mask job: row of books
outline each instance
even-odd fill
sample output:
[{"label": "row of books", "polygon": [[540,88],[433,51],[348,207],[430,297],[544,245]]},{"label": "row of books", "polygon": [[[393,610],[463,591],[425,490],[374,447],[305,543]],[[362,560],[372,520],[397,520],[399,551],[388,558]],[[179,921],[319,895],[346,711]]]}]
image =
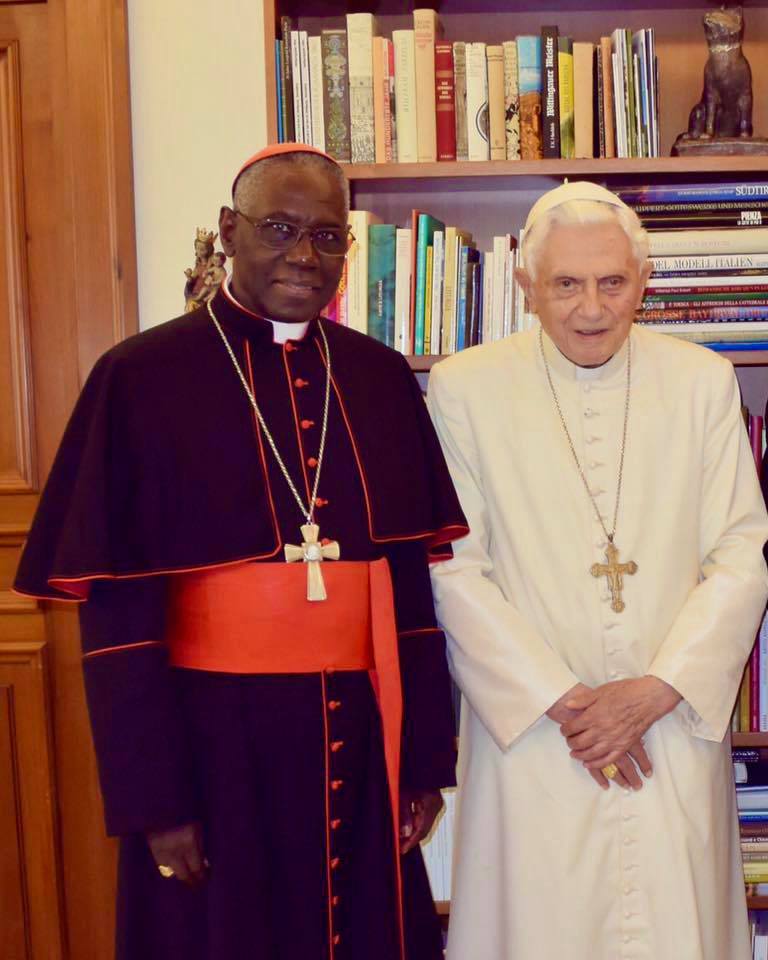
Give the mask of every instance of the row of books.
[{"label": "row of books", "polygon": [[752,960],[768,960],[768,925],[762,916],[757,915],[751,910],[749,919],[752,948]]},{"label": "row of books", "polygon": [[405,354],[424,356],[452,353],[472,345],[501,338],[522,327],[516,313],[520,306],[515,289],[516,240],[510,234],[494,238],[492,251],[479,252],[470,232],[444,223],[426,212],[413,210],[407,227],[379,223],[376,216],[367,211],[350,211],[350,226],[356,239],[349,252],[337,295],[324,311],[326,316],[370,335]]},{"label": "row of books", "polygon": [[732,750],[741,847],[745,884],[768,884],[768,747],[749,748],[737,747]]},{"label": "row of books", "polygon": [[281,19],[281,37],[275,41],[278,139],[310,143],[343,162],[368,163],[611,157],[659,157],[658,69],[653,28],[637,31],[619,28],[595,44],[560,36],[557,26],[543,26],[540,35],[524,35],[499,43],[443,41],[437,13],[429,8],[413,10],[413,29],[394,30],[390,39],[378,35],[373,13],[351,13],[346,15],[346,29],[325,29],[318,37],[294,28],[289,16]]},{"label": "row of books", "polygon": [[738,346],[761,347],[768,341],[768,226],[763,225],[768,214],[768,182],[744,182],[736,183],[673,184],[638,186],[618,191],[622,198],[635,209],[649,233],[652,253],[668,255],[654,260],[654,273],[649,282],[637,321],[653,328],[700,342],[716,342],[733,349]]},{"label": "row of books", "polygon": [[447,789],[442,792],[444,803],[443,813],[429,836],[422,844],[422,851],[433,897],[436,902],[449,901],[451,897],[451,882],[453,839],[455,808],[455,789]]}]

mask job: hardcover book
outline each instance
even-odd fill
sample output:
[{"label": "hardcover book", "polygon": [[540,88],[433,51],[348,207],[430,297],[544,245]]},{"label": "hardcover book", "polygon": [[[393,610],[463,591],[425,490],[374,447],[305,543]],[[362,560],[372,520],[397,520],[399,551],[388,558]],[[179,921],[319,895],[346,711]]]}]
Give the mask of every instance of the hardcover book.
[{"label": "hardcover book", "polygon": [[457,159],[455,94],[454,73],[453,43],[440,43],[435,44],[435,70],[437,161],[452,161]]},{"label": "hardcover book", "polygon": [[542,83],[542,146],[544,158],[560,158],[560,145],[558,53],[558,28],[554,26],[542,26],[541,31],[541,43],[543,68]]},{"label": "hardcover book", "polygon": [[542,104],[541,100],[542,82],[541,44],[539,36],[517,36],[518,58],[518,79],[520,110],[520,151],[522,160],[542,159]]},{"label": "hardcover book", "polygon": [[507,41],[503,43],[504,63],[505,109],[506,160],[515,160],[520,158],[519,94],[518,85],[518,74],[517,45],[515,41]]},{"label": "hardcover book", "polygon": [[460,161],[468,159],[467,109],[466,86],[466,42],[454,42],[453,47],[456,129],[456,159]]},{"label": "hardcover book", "polygon": [[336,160],[342,162],[351,162],[350,118],[347,49],[347,30],[323,30],[321,34],[321,44],[323,68],[323,104],[325,131],[326,152]]},{"label": "hardcover book", "polygon": [[352,162],[363,163],[375,163],[374,109],[373,94],[373,49],[374,19],[371,13],[355,13],[347,15],[349,82],[351,142]]}]

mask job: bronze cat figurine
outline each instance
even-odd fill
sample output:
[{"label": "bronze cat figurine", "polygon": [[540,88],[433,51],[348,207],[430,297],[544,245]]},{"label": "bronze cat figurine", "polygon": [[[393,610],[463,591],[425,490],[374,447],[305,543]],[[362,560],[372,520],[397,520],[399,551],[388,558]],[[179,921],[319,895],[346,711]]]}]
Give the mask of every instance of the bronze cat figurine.
[{"label": "bronze cat figurine", "polygon": [[687,138],[702,139],[717,137],[752,137],[752,105],[751,69],[741,49],[743,34],[743,9],[739,6],[707,12],[703,19],[709,54],[704,73],[704,88],[702,97],[690,113]]}]

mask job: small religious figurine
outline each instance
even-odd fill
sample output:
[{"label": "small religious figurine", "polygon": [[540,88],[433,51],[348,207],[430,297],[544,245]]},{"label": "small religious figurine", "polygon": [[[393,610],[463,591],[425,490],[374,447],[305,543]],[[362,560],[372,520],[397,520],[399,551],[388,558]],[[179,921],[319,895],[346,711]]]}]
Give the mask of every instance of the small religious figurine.
[{"label": "small religious figurine", "polygon": [[688,130],[677,138],[672,150],[672,155],[716,154],[723,155],[768,153],[768,140],[752,138],[752,76],[750,66],[742,51],[744,21],[742,6],[725,6],[704,15],[703,22],[709,53],[704,72],[704,87],[701,99],[690,112]]},{"label": "small religious figurine", "polygon": [[197,228],[194,246],[195,254],[195,263],[193,268],[187,268],[184,273],[187,279],[184,287],[185,305],[185,313],[196,309],[213,296],[226,275],[226,271],[223,265],[226,260],[224,253],[214,253],[214,244],[217,234],[204,228]]}]

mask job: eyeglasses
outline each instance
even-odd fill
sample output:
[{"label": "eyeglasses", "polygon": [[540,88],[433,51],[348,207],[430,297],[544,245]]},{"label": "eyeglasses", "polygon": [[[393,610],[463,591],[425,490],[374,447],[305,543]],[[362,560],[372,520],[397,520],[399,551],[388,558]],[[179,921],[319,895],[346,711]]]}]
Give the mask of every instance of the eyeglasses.
[{"label": "eyeglasses", "polygon": [[254,227],[258,241],[271,249],[286,252],[294,248],[301,240],[304,235],[308,235],[314,249],[320,254],[331,257],[341,257],[345,256],[355,239],[349,228],[319,227],[313,228],[301,227],[293,223],[269,218],[253,220],[241,211],[234,211]]}]

